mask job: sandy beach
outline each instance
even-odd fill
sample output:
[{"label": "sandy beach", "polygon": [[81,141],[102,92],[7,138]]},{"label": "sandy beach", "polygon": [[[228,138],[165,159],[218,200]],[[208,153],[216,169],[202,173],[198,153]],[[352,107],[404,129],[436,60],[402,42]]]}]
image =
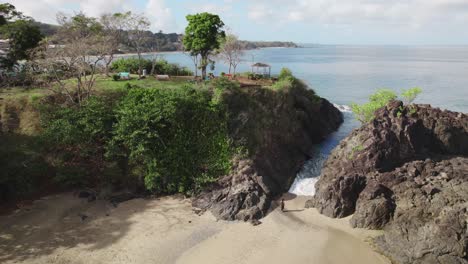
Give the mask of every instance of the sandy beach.
[{"label": "sandy beach", "polygon": [[368,264],[390,263],[387,259],[373,251],[368,240],[379,232],[349,228],[348,218],[336,220],[322,216],[314,209],[302,210],[306,197],[297,197],[286,201],[287,212],[281,212],[278,208],[261,220],[262,224],[255,226],[248,223],[217,221],[209,212],[199,216],[193,213],[189,200],[173,196],[156,199],[135,199],[120,204],[116,207],[105,201],[88,202],[69,193],[46,197],[12,214],[0,217],[0,263],[196,263],[324,263],[345,263]]}]

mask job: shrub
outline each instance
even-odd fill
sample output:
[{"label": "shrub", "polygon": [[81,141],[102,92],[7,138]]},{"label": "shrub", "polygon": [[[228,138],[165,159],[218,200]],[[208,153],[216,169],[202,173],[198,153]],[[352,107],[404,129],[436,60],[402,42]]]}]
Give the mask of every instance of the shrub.
[{"label": "shrub", "polygon": [[[109,100],[104,96],[100,97],[91,97],[80,107],[74,107],[48,104],[44,104],[40,107],[43,131],[40,136],[47,150],[51,155],[50,160],[57,169],[57,177],[54,179],[60,184],[73,187],[90,182],[98,183],[97,179],[93,179],[87,178],[98,174],[104,165],[104,148],[111,135],[112,126],[114,121],[113,110],[113,99]],[[85,171],[88,173],[77,173]]]},{"label": "shrub", "polygon": [[[374,94],[369,97],[369,102],[364,104],[360,105],[353,103],[351,106],[352,110],[356,117],[361,123],[365,123],[371,121],[374,116],[374,112],[378,109],[386,105],[391,101],[397,99],[397,95],[394,91],[386,89],[380,89]],[[401,96],[405,104],[410,104],[422,91],[422,89],[415,87],[407,90],[403,90]],[[399,118],[402,113],[403,109],[400,109],[397,114]],[[410,114],[414,114],[415,110],[410,108]]]},{"label": "shrub", "polygon": [[[177,64],[168,63],[166,60],[162,59],[155,62],[154,69],[154,73],[160,74],[175,75],[193,75],[192,71],[185,67],[182,67]],[[123,58],[117,60],[112,63],[111,68],[113,71],[122,72],[129,72],[134,74],[138,74],[139,64],[139,60],[136,58]],[[153,63],[151,60],[146,59],[142,59],[142,69],[146,69],[147,72],[150,73],[152,69]]]},{"label": "shrub", "polygon": [[413,87],[415,88],[412,88],[405,90],[402,91],[401,96],[402,97],[405,104],[409,104],[413,102],[418,95],[422,92],[422,89],[417,87]]},{"label": "shrub", "polygon": [[378,109],[384,106],[389,102],[396,99],[397,97],[396,93],[391,90],[385,89],[380,89],[374,94],[369,97],[369,102],[364,104],[360,105],[353,103],[351,106],[351,108],[356,117],[361,123],[365,123],[371,121],[374,117],[374,112]]},{"label": "shrub", "polygon": [[120,75],[118,74],[114,74],[112,77],[114,81],[116,81],[120,80]]},{"label": "shrub", "polygon": [[0,203],[17,198],[24,198],[30,194],[38,190],[46,175],[51,170],[41,154],[41,146],[38,142],[37,138],[28,136],[9,134],[8,133],[0,135]]},{"label": "shrub", "polygon": [[294,77],[290,69],[286,68],[282,68],[278,77],[279,80],[289,79],[290,78],[294,78]]},{"label": "shrub", "polygon": [[[140,61],[136,58],[123,58],[121,59],[115,60],[111,65],[111,70],[118,72],[129,72],[134,74],[138,74],[139,66]],[[150,60],[142,59],[141,64],[142,62],[142,69],[145,69],[149,72],[151,69],[151,62]]]},{"label": "shrub", "polygon": [[294,85],[294,81],[290,78],[286,78],[284,79],[280,79],[280,80],[276,82],[271,86],[273,90],[280,90],[289,89],[293,87]]},{"label": "shrub", "polygon": [[213,104],[211,94],[207,89],[197,89],[187,86],[170,89],[165,88],[137,89],[131,89],[118,108],[117,113],[117,121],[114,132],[114,137],[109,147],[109,156],[125,156],[132,171],[143,174],[144,183],[147,189],[159,193],[190,193],[198,190],[205,185],[216,180],[218,176],[222,175],[228,172],[230,168],[231,150],[227,132],[227,119],[226,114],[219,105]]}]

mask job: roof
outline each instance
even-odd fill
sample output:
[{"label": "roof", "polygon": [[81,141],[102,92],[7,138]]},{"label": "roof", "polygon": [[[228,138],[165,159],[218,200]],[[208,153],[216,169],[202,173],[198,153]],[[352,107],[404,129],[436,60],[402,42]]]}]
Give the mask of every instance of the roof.
[{"label": "roof", "polygon": [[272,67],[270,65],[263,63],[258,62],[254,64],[253,63],[252,67]]}]

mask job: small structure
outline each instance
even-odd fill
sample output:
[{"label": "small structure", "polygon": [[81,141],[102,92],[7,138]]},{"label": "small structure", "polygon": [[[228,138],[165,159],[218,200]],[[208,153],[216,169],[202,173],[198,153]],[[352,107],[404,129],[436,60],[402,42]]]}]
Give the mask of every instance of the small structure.
[{"label": "small structure", "polygon": [[252,73],[255,74],[259,74],[269,78],[271,75],[271,66],[267,64],[258,62],[252,65]]},{"label": "small structure", "polygon": [[121,72],[119,73],[120,79],[126,80],[129,80],[130,78],[130,73],[128,72]]},{"label": "small structure", "polygon": [[170,79],[169,75],[156,75],[156,79],[162,81],[168,80]]}]

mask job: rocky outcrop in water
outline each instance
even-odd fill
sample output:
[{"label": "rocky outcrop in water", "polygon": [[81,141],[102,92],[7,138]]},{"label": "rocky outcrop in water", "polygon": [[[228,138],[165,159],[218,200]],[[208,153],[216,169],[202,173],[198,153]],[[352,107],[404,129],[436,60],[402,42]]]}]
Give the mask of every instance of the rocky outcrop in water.
[{"label": "rocky outcrop in water", "polygon": [[468,118],[466,114],[440,110],[426,105],[415,105],[405,106],[399,101],[395,101],[376,112],[376,119],[352,132],[331,154],[324,166],[320,179],[316,185],[316,196],[306,203],[308,207],[316,207],[321,213],[331,217],[344,217],[354,214],[351,219],[352,226],[356,227],[385,230],[384,235],[375,240],[381,251],[400,263],[467,263],[468,233],[467,229],[468,211]]},{"label": "rocky outcrop in water", "polygon": [[202,211],[210,209],[217,218],[228,220],[249,220],[263,218],[271,206],[272,200],[288,190],[294,179],[296,174],[306,160],[310,158],[309,152],[313,144],[321,142],[329,134],[337,129],[343,120],[342,113],[326,100],[315,95],[314,92],[301,84],[286,90],[276,91],[266,88],[243,89],[231,91],[223,95],[223,100],[227,106],[229,114],[229,123],[231,138],[239,145],[243,146],[245,154],[235,160],[232,173],[221,178],[218,182],[194,199],[193,206]]}]

